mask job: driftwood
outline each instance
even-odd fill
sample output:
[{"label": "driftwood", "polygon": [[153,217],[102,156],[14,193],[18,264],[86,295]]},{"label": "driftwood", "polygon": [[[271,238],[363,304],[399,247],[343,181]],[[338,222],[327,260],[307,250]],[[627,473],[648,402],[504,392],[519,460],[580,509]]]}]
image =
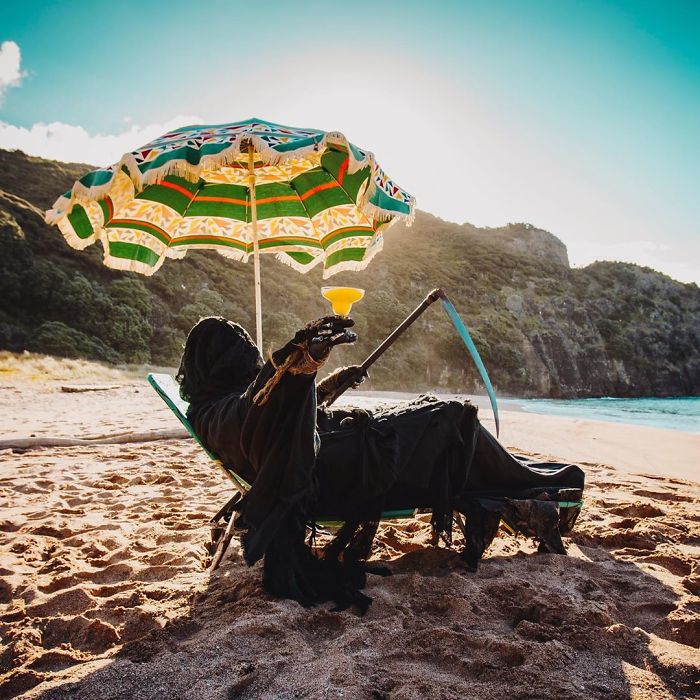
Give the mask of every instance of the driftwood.
[{"label": "driftwood", "polygon": [[61,391],[65,393],[76,393],[96,391],[105,391],[122,388],[122,385],[115,384],[115,385],[61,385]]},{"label": "driftwood", "polygon": [[119,444],[145,442],[161,440],[189,438],[189,434],[184,428],[136,433],[125,433],[84,438],[42,436],[25,438],[16,438],[0,440],[0,450],[7,449],[25,450],[46,447],[53,447],[86,446],[106,444]]}]

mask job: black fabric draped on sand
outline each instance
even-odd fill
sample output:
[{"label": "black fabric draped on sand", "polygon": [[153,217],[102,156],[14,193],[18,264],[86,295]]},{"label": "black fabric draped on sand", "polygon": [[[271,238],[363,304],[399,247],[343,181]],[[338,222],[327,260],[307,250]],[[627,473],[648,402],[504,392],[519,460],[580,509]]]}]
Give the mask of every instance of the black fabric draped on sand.
[{"label": "black fabric draped on sand", "polygon": [[[252,340],[240,326],[220,319],[207,319],[198,325],[209,323],[200,340],[207,345],[183,360],[179,375],[183,397],[190,402],[188,418],[206,446],[253,486],[239,503],[236,527],[240,530],[245,559],[249,566],[264,557],[263,585],[273,595],[292,598],[304,604],[334,599],[340,608],[355,604],[364,609],[370,600],[357,590],[365,585],[364,571],[350,555],[341,563],[335,555],[317,559],[305,543],[306,523],[327,515],[357,525],[377,522],[383,510],[420,507],[432,509],[434,529],[449,540],[455,510],[473,494],[514,496],[526,489],[552,486],[583,489],[584,473],[574,465],[525,465],[509,454],[478,421],[476,407],[469,403],[422,397],[408,404],[371,412],[354,409],[327,409],[317,405],[316,374],[283,374],[262,406],[252,400],[298,345],[288,343],[263,364]],[[360,548],[360,558],[368,554],[369,544]]]}]

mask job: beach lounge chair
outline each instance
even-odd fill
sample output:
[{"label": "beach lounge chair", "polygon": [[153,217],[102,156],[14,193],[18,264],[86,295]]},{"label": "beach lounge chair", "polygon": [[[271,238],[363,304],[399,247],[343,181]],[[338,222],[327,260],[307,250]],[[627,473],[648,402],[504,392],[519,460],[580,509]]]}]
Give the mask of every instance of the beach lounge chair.
[{"label": "beach lounge chair", "polygon": [[[533,502],[541,513],[551,506],[557,508],[558,529],[554,541],[545,542],[543,551],[565,552],[559,533],[566,534],[572,529],[582,505],[580,489],[535,488],[505,497],[484,492],[472,494],[463,505],[462,513],[471,512],[471,533],[467,532],[463,515],[457,516],[457,522],[467,540],[468,548],[465,558],[470,566],[476,567],[484,551],[495,535],[500,523],[514,536],[521,532],[527,536],[542,535],[522,520],[522,508]],[[148,381],[157,393],[213,462],[223,471],[237,492],[211,519],[212,541],[210,548],[213,557],[212,570],[218,566],[232,538],[235,505],[250,488],[250,484],[223,463],[203,445],[187,418],[188,404],[180,396],[179,385],[172,376],[165,374],[148,374]],[[381,520],[389,520],[414,517],[417,509],[382,511]],[[331,516],[318,521],[317,525],[323,528],[336,530],[343,525],[342,521]]]}]

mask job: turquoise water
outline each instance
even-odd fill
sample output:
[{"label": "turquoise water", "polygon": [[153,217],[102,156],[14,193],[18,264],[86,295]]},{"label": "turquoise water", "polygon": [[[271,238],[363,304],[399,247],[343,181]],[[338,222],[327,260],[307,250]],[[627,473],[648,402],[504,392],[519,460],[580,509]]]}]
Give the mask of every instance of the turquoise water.
[{"label": "turquoise water", "polygon": [[559,400],[537,399],[508,399],[512,402],[519,404],[523,410],[529,412],[611,422],[615,422],[696,433],[700,433],[700,397],[681,397],[677,398],[606,398]]}]

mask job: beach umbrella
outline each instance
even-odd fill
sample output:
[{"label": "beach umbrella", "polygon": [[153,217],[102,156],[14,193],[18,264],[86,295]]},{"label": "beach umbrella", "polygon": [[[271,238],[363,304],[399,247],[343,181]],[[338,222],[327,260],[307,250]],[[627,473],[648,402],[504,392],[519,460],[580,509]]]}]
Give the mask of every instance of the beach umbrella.
[{"label": "beach umbrella", "polygon": [[69,245],[80,250],[99,240],[104,248],[104,262],[108,267],[151,275],[169,258],[182,258],[190,249],[211,249],[239,261],[254,260],[257,343],[262,349],[260,253],[274,253],[278,259],[303,273],[322,264],[324,279],[343,270],[362,270],[382,247],[382,233],[396,220],[412,221],[415,200],[384,173],[371,152],[354,146],[342,133],[284,126],[256,118],[227,124],[189,126],[176,129],[123,156],[117,164],[87,173],[46,212],[47,221],[58,226]]}]

